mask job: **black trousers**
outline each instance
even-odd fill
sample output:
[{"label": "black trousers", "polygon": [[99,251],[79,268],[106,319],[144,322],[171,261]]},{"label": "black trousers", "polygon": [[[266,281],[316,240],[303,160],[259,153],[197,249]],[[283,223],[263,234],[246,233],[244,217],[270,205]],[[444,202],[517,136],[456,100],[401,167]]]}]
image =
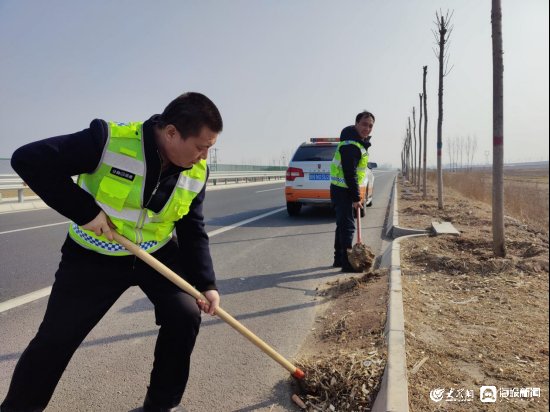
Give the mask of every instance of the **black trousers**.
[{"label": "black trousers", "polygon": [[[7,396],[1,406],[1,411],[40,411],[45,409],[72,355],[87,335],[126,289],[135,285],[139,286],[155,306],[156,323],[160,326],[156,344],[148,394],[154,402],[162,406],[170,407],[179,404],[183,395],[189,375],[190,357],[198,334],[201,318],[195,299],[181,290],[143,262],[131,256],[113,257],[87,251],[81,254],[63,254],[48,303],[44,319],[36,335],[21,356],[15,368]],[[177,245],[171,242],[155,253],[157,258],[177,273],[182,273],[177,257]]]},{"label": "black trousers", "polygon": [[346,250],[352,247],[354,232],[355,234],[355,212],[353,209],[353,200],[349,193],[348,189],[331,185],[330,191],[331,195],[331,201],[334,206],[336,214],[336,225],[334,247],[334,256],[335,260],[342,262],[348,265],[347,254]]}]

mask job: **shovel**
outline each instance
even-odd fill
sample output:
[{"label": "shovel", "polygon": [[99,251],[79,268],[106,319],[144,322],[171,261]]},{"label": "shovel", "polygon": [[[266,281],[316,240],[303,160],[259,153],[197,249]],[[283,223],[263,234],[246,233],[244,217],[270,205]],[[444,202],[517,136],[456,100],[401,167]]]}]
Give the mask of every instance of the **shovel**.
[{"label": "shovel", "polygon": [[[206,298],[190,284],[162,263],[128,239],[116,232],[112,231],[113,236],[115,240],[135,255],[157,271],[181,289],[196,299],[199,299],[208,302]],[[289,371],[294,378],[301,379],[305,376],[304,372],[295,366],[229,314],[220,307],[218,307],[215,314],[235,329],[260,349],[283,367]]]},{"label": "shovel", "polygon": [[352,267],[357,271],[364,272],[368,272],[371,268],[375,259],[375,255],[366,245],[362,243],[361,238],[361,227],[360,210],[358,206],[356,211],[357,229],[357,242],[352,248],[347,250],[348,255],[348,259]]}]

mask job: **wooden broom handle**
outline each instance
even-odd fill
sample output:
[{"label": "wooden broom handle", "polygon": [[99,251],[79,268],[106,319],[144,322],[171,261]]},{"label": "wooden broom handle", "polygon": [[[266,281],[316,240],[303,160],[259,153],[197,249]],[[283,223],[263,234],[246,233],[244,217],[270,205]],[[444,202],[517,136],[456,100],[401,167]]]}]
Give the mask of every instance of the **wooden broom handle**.
[{"label": "wooden broom handle", "polygon": [[360,210],[360,206],[357,206],[356,212],[357,226],[357,243],[362,243],[361,236],[361,225]]},{"label": "wooden broom handle", "polygon": [[[115,240],[136,256],[142,260],[184,291],[195,298],[208,302],[204,295],[199,292],[191,285],[165,265],[128,239],[113,230],[112,233]],[[215,314],[235,329],[274,360],[290,372],[294,378],[302,379],[306,374],[291,363],[243,325],[228,313],[220,307],[217,307]]]}]

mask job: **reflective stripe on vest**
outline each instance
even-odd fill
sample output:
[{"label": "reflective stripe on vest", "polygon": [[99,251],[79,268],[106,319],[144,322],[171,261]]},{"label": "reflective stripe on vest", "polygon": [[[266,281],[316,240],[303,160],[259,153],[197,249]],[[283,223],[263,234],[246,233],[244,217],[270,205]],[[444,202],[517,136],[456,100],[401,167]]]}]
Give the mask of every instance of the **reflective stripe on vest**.
[{"label": "reflective stripe on vest", "polygon": [[356,175],[358,185],[363,187],[366,186],[366,179],[367,175],[366,170],[368,162],[368,152],[361,143],[351,140],[341,141],[337,148],[331,163],[330,173],[331,177],[331,184],[344,188],[348,188],[348,187],[345,181],[343,169],[341,163],[341,158],[340,149],[342,146],[352,144],[359,148],[361,152],[361,157],[357,166]]},{"label": "reflective stripe on vest", "polygon": [[[206,182],[207,170],[206,161],[202,160],[190,169],[180,173],[179,177],[170,197],[161,211],[157,213],[143,207],[144,202],[143,195],[147,165],[145,161],[142,134],[142,123],[130,123],[126,124],[110,122],[107,140],[100,164],[93,173],[79,175],[78,185],[93,196],[97,203],[115,225],[118,232],[138,244],[143,249],[151,253],[164,245],[171,239],[176,221],[186,215],[193,200],[202,190]],[[132,254],[116,242],[109,242],[105,235],[98,236],[93,232],[72,223],[69,228],[70,237],[84,247],[103,254],[114,255],[127,255]]]}]

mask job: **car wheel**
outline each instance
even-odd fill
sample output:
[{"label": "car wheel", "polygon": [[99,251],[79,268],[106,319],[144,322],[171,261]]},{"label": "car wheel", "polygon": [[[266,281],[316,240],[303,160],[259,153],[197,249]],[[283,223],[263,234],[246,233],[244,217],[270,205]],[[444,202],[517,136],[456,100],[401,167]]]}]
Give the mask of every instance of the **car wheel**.
[{"label": "car wheel", "polygon": [[288,202],[286,203],[287,207],[287,211],[289,216],[295,216],[299,215],[302,205],[301,203],[297,202]]}]

